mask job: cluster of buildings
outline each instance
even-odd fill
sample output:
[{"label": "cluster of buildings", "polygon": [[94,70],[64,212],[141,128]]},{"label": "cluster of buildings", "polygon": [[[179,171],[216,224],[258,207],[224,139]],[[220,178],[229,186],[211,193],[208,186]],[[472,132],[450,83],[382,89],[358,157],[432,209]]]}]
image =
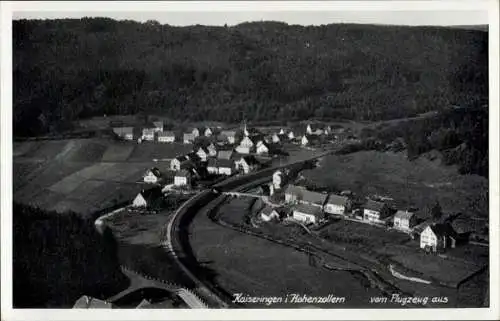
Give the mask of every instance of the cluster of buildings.
[{"label": "cluster of buildings", "polygon": [[[326,221],[327,217],[333,215],[351,219],[366,223],[389,227],[407,233],[412,233],[418,222],[416,213],[405,210],[395,210],[383,202],[370,199],[362,206],[362,210],[353,210],[352,202],[347,191],[340,195],[323,193],[311,191],[304,187],[291,184],[286,185],[286,176],[279,170],[273,176],[273,182],[269,194],[275,193],[282,188],[285,206],[275,208],[265,207],[260,214],[262,221],[280,220],[289,215],[295,220],[305,224],[316,224]],[[441,222],[427,225],[420,234],[420,248],[435,251],[441,249],[455,247],[458,237],[451,224]]]}]

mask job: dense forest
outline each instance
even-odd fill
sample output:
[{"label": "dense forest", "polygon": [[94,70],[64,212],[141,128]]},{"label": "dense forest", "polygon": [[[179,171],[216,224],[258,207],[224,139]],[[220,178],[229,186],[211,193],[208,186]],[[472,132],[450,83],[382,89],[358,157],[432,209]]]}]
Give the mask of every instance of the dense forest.
[{"label": "dense forest", "polygon": [[205,26],[175,27],[154,22],[117,21],[107,18],[84,18],[56,20],[19,20],[13,22],[14,133],[18,136],[34,135],[63,129],[76,119],[98,115],[151,113],[164,115],[179,120],[200,120],[239,121],[244,117],[253,120],[343,119],[372,120],[400,118],[446,107],[450,105],[474,106],[486,103],[488,95],[488,33],[482,31],[432,27],[409,27],[342,24],[314,26],[300,26],[277,22],[263,22],[245,23],[230,27],[213,27]]},{"label": "dense forest", "polygon": [[80,296],[84,294],[99,298],[104,299],[120,291],[128,285],[129,281],[120,271],[117,255],[117,246],[109,229],[105,230],[103,236],[97,232],[91,219],[83,219],[73,213],[62,213],[48,212],[35,208],[14,203],[13,210],[13,302],[14,308],[70,308]]}]

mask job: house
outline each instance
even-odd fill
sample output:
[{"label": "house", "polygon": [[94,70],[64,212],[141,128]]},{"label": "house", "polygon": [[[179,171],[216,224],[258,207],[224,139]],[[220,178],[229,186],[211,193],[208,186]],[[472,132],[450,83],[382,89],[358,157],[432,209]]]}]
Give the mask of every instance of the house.
[{"label": "house", "polygon": [[219,150],[217,153],[217,158],[220,159],[226,159],[228,160],[232,158],[234,153],[232,149],[230,150]]},{"label": "house", "polygon": [[323,132],[324,131],[317,126],[319,125],[314,125],[308,124],[306,128],[306,134],[311,135],[321,135]]},{"label": "house", "polygon": [[255,144],[250,137],[246,136],[241,140],[241,141],[239,145],[236,147],[236,151],[241,154],[250,154],[252,151],[255,145]]},{"label": "house", "polygon": [[297,200],[300,203],[318,207],[322,209],[328,197],[328,194],[324,193],[319,193],[305,189],[302,191],[301,198]]},{"label": "house", "polygon": [[196,153],[196,154],[199,158],[201,162],[206,162],[209,155],[209,153],[208,149],[203,147],[199,147]]},{"label": "house", "polygon": [[389,217],[391,212],[387,205],[384,203],[371,200],[368,200],[364,207],[363,214],[363,220],[370,222],[379,223],[383,223],[385,219]]},{"label": "house", "polygon": [[256,169],[260,166],[260,164],[255,157],[248,155],[250,156],[242,156],[238,161],[237,159],[234,163],[237,170],[241,170],[246,174]]},{"label": "house", "polygon": [[457,236],[450,224],[444,223],[435,224],[429,225],[424,229],[420,235],[420,248],[425,249],[429,249],[436,253],[439,249],[454,248],[456,245],[456,240]]},{"label": "house", "polygon": [[302,198],[302,194],[304,190],[307,190],[303,187],[290,184],[291,185],[288,185],[285,191],[285,201],[288,203],[296,203]]},{"label": "house", "polygon": [[301,139],[301,145],[306,146],[306,145],[310,145],[317,141],[317,140],[314,136],[305,134],[307,135],[303,135]]},{"label": "house", "polygon": [[204,136],[208,137],[212,136],[213,132],[210,127],[206,127],[204,131]]},{"label": "house", "polygon": [[134,138],[134,127],[114,127],[113,130],[114,133],[119,137],[126,140],[133,140]]},{"label": "house", "polygon": [[256,153],[260,155],[261,154],[268,154],[270,149],[268,145],[268,144],[261,140],[256,144]]},{"label": "house", "polygon": [[312,223],[314,224],[319,222],[320,220],[324,219],[324,215],[322,211],[319,207],[306,204],[298,204],[293,208],[292,217],[296,220],[305,223],[305,224]]},{"label": "house", "polygon": [[198,128],[192,128],[194,129],[190,132],[196,137],[200,136],[201,135],[199,134],[203,132]]},{"label": "house", "polygon": [[393,228],[398,229],[404,231],[408,231],[412,229],[416,224],[417,216],[413,213],[408,211],[404,211],[398,210],[394,216]]},{"label": "house", "polygon": [[222,131],[221,134],[222,138],[224,138],[228,143],[233,144],[235,143],[236,133],[236,131]]},{"label": "house", "polygon": [[347,211],[351,210],[351,202],[348,197],[332,194],[328,197],[324,207],[324,211],[329,214],[345,215]]},{"label": "house", "polygon": [[160,171],[158,168],[154,167],[147,171],[143,177],[144,182],[147,183],[154,184],[158,183],[162,176]]},{"label": "house", "polygon": [[195,164],[201,162],[201,158],[200,157],[197,153],[197,152],[192,151],[185,155],[187,159],[191,161],[191,163]]},{"label": "house", "polygon": [[285,135],[285,129],[281,128],[279,132],[279,135]]},{"label": "house", "polygon": [[188,170],[184,169],[181,170],[176,172],[174,178],[174,185],[177,186],[184,186],[191,185],[191,174]]},{"label": "house", "polygon": [[134,199],[132,205],[134,207],[144,207],[150,209],[158,209],[162,207],[163,201],[163,194],[159,186],[149,189],[143,190],[139,193],[137,195]]},{"label": "house", "polygon": [[84,295],[78,299],[75,303],[73,307],[73,309],[111,309],[113,308],[113,304],[102,300],[85,295]]},{"label": "house", "polygon": [[272,185],[276,191],[282,188],[285,183],[286,177],[282,170],[278,170],[273,173],[272,181]]},{"label": "house", "polygon": [[175,133],[171,131],[161,131],[157,133],[158,137],[158,139],[157,137],[158,142],[170,143],[175,141]]},{"label": "house", "polygon": [[155,131],[156,132],[162,132],[164,128],[164,126],[163,121],[153,121],[152,124],[154,125]]},{"label": "house", "polygon": [[282,216],[276,209],[269,206],[267,206],[261,211],[260,215],[262,220],[266,222],[268,222],[272,220],[279,220]]},{"label": "house", "polygon": [[218,174],[218,160],[215,158],[208,158],[207,165],[207,172],[210,174]]},{"label": "house", "polygon": [[183,136],[183,140],[184,144],[188,144],[193,143],[195,139],[197,136],[195,134],[191,133],[184,133]]},{"label": "house", "polygon": [[230,160],[222,159],[217,160],[218,172],[221,175],[232,175],[234,171],[234,162]]},{"label": "house", "polygon": [[271,138],[271,140],[273,143],[277,143],[281,142],[280,136],[278,134],[274,133]]},{"label": "house", "polygon": [[174,171],[180,170],[183,164],[184,164],[187,162],[189,162],[189,158],[188,158],[185,156],[179,156],[171,160],[170,165],[170,169]]},{"label": "house", "polygon": [[208,154],[209,156],[213,157],[217,155],[217,150],[215,145],[213,144],[215,143],[209,143],[211,144],[207,146]]},{"label": "house", "polygon": [[149,141],[154,141],[155,134],[157,131],[157,130],[156,126],[152,123],[148,123],[142,130],[142,137],[141,135],[142,140]]},{"label": "house", "polygon": [[292,131],[289,131],[287,135],[290,141],[291,140],[295,139],[295,136],[294,131],[290,130]]}]

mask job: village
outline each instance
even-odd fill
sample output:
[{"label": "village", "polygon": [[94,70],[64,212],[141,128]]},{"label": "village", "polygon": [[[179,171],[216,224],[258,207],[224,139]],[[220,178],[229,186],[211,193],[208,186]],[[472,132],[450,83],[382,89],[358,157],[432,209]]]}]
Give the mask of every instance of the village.
[{"label": "village", "polygon": [[[183,155],[178,155],[163,166],[154,167],[147,170],[143,177],[143,182],[146,186],[133,200],[132,207],[156,211],[160,209],[158,199],[168,193],[177,193],[192,194],[230,176],[247,174],[269,166],[273,159],[286,155],[286,144],[291,144],[304,149],[314,149],[337,144],[347,144],[359,141],[356,136],[342,128],[309,123],[293,129],[282,127],[265,133],[244,123],[240,128],[227,129],[208,127],[194,127],[191,131],[182,133],[164,130],[163,121],[154,121],[141,128],[130,126],[113,127],[113,131],[117,138],[141,144],[166,144],[178,142],[193,145],[192,151]],[[293,182],[298,178],[285,169],[274,172],[271,183],[262,186],[261,193],[266,205],[256,219],[265,223],[277,223],[285,221],[294,221],[307,226],[324,226],[334,217],[408,234],[413,239],[419,239],[420,248],[427,252],[441,252],[467,241],[467,233],[458,233],[445,215],[438,213],[424,220],[411,208],[397,208],[384,198],[376,195],[367,198],[362,202],[353,199],[352,193],[347,190],[338,194],[313,191]]]}]

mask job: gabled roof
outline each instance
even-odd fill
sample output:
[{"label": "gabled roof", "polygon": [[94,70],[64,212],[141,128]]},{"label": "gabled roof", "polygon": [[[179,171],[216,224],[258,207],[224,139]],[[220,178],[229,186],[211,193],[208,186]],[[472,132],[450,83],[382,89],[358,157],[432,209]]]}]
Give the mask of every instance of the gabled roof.
[{"label": "gabled roof", "polygon": [[153,121],[153,125],[157,127],[158,128],[163,127],[164,123],[163,125],[163,121]]},{"label": "gabled roof", "polygon": [[298,195],[302,195],[303,191],[306,190],[304,187],[290,184],[291,185],[288,185],[285,191],[285,194],[291,194]]},{"label": "gabled roof", "polygon": [[239,161],[243,161],[243,160],[249,165],[260,165],[260,162],[252,155],[245,155],[240,158]]},{"label": "gabled roof", "polygon": [[328,196],[327,194],[320,193],[307,190],[303,190],[302,193],[302,201],[304,201],[315,204],[319,205],[323,205],[325,202]]},{"label": "gabled roof", "polygon": [[186,160],[190,160],[186,157],[188,156],[182,155],[181,156],[177,156],[175,159],[182,163],[183,162],[188,161]]},{"label": "gabled roof", "polygon": [[175,137],[175,133],[172,131],[161,131],[163,132],[159,132],[158,135],[160,137]]},{"label": "gabled roof", "polygon": [[368,200],[364,207],[366,209],[380,212],[383,208],[385,205],[384,203],[371,200]]},{"label": "gabled roof", "polygon": [[394,216],[394,218],[404,219],[409,221],[414,214],[413,212],[398,210]]},{"label": "gabled roof", "polygon": [[209,152],[209,151],[206,147],[200,146],[196,151],[196,153],[200,152],[200,150],[204,152],[206,154],[210,153]]},{"label": "gabled roof", "polygon": [[156,128],[156,124],[155,126],[154,122],[148,122],[141,128],[146,129],[152,129]]},{"label": "gabled roof", "polygon": [[269,206],[265,206],[263,210],[260,212],[265,215],[270,215],[274,210],[273,208]]},{"label": "gabled roof", "polygon": [[216,158],[208,158],[207,165],[207,167],[217,167],[218,161]]},{"label": "gabled roof", "polygon": [[327,204],[332,204],[342,206],[346,206],[349,200],[348,197],[333,194],[329,194],[331,195],[328,197]]},{"label": "gabled roof", "polygon": [[235,163],[230,160],[224,159],[219,159],[217,162],[218,167],[221,168],[221,167],[226,168],[233,168]]},{"label": "gabled roof", "polygon": [[151,172],[151,173],[157,177],[161,177],[162,176],[160,170],[158,168],[154,167],[150,169],[150,171],[149,169],[147,173]]},{"label": "gabled roof", "polygon": [[163,199],[163,195],[161,187],[156,186],[150,189],[142,190],[140,193],[149,206],[154,206],[155,204],[159,204]]},{"label": "gabled roof", "polygon": [[217,158],[222,159],[231,159],[231,158],[233,155],[233,151],[232,149],[230,150],[219,150],[217,154]]},{"label": "gabled roof", "polygon": [[450,224],[446,223],[439,223],[437,224],[429,225],[429,226],[435,235],[439,237],[446,236],[456,236],[456,232],[455,232]]},{"label": "gabled roof", "polygon": [[319,207],[306,204],[299,204],[295,206],[294,206],[293,210],[296,211],[307,214],[313,215],[317,217],[321,217],[324,215]]}]

